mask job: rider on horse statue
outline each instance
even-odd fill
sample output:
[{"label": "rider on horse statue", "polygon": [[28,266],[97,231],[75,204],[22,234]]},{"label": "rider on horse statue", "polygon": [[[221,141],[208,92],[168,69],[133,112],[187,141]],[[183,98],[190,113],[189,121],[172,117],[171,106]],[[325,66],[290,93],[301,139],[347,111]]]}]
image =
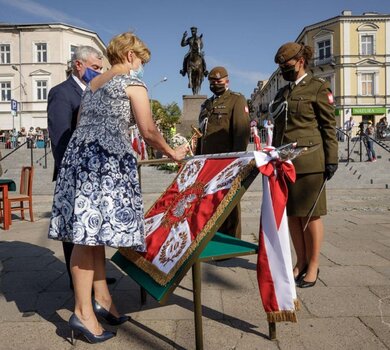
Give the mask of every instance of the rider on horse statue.
[{"label": "rider on horse statue", "polygon": [[182,37],[181,46],[184,47],[188,45],[189,47],[189,52],[185,55],[183,63],[183,69],[179,72],[184,76],[188,73],[187,71],[188,61],[191,51],[196,47],[198,47],[200,51],[200,54],[202,58],[203,68],[203,74],[205,77],[209,74],[206,68],[206,64],[204,58],[204,54],[202,50],[203,46],[202,38],[203,34],[199,36],[197,36],[197,28],[195,27],[191,27],[191,32],[192,36],[188,38],[187,37],[187,31],[184,32]]}]

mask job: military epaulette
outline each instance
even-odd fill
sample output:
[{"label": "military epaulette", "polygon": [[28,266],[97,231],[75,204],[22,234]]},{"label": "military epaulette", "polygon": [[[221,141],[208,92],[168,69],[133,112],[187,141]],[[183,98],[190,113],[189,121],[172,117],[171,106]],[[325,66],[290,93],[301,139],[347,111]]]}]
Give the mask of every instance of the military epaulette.
[{"label": "military epaulette", "polygon": [[240,93],[231,91],[231,94],[233,95],[240,96],[244,96]]},{"label": "military epaulette", "polygon": [[313,77],[313,81],[314,80],[321,82],[322,84],[326,82],[327,80],[323,78],[319,77]]}]

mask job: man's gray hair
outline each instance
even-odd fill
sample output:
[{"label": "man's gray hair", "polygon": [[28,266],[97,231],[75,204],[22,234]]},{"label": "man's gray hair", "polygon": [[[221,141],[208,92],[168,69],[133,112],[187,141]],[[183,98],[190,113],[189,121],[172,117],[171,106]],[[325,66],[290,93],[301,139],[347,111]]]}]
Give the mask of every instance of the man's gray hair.
[{"label": "man's gray hair", "polygon": [[84,61],[84,62],[88,60],[89,56],[93,55],[97,57],[98,59],[102,59],[103,57],[102,53],[98,50],[93,47],[85,45],[82,46],[78,46],[75,51],[72,57],[72,70],[75,71],[76,67],[75,62],[78,60]]}]

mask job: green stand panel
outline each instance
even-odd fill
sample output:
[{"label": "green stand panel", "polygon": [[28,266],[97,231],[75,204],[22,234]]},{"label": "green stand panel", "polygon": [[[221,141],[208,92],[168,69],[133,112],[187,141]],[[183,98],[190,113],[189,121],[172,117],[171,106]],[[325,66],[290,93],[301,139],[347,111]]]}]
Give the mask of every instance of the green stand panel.
[{"label": "green stand panel", "polygon": [[[169,294],[170,295],[179,284],[183,275],[182,273],[187,263],[183,264],[183,265],[168,284],[164,286],[160,285],[151,278],[149,274],[146,273],[134,264],[121,255],[119,252],[116,252],[111,260],[154,298],[159,302],[163,302]],[[200,255],[199,260],[202,261],[206,261],[222,259],[236,256],[256,254],[257,252],[257,245],[217,232]]]}]

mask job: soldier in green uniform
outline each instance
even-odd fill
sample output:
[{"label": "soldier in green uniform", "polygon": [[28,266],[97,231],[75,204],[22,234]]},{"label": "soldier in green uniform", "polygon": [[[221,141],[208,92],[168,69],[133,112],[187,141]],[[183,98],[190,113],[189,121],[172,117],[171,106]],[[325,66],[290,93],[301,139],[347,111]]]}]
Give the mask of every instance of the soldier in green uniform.
[{"label": "soldier in green uniform", "polygon": [[[234,92],[229,89],[229,80],[227,70],[223,67],[215,67],[210,72],[208,76],[210,84],[210,89],[214,94],[202,104],[199,119],[199,127],[203,135],[199,140],[197,144],[196,154],[208,154],[246,151],[249,140],[250,132],[250,126],[249,111],[245,97],[242,94]],[[227,218],[218,231],[239,238],[241,237],[241,217],[239,203]]]},{"label": "soldier in green uniform", "polygon": [[327,214],[326,199],[326,192],[322,192],[305,231],[303,231],[309,215],[324,182],[332,177],[337,168],[338,160],[338,145],[336,137],[336,126],[333,96],[328,81],[313,76],[306,72],[307,64],[312,57],[313,51],[311,47],[293,42],[281,46],[275,56],[275,63],[279,64],[283,78],[290,83],[279,90],[270,109],[271,115],[274,114],[274,134],[273,145],[277,147],[293,142],[297,142],[298,146],[316,146],[314,150],[293,160],[297,176],[296,183],[288,185],[288,194],[287,213],[290,231],[297,257],[297,262],[294,268],[294,275],[297,285],[302,288],[313,287],[318,277],[320,252],[324,231],[321,216]]}]

